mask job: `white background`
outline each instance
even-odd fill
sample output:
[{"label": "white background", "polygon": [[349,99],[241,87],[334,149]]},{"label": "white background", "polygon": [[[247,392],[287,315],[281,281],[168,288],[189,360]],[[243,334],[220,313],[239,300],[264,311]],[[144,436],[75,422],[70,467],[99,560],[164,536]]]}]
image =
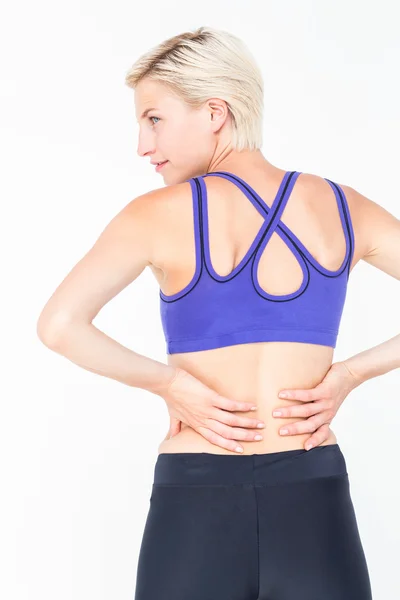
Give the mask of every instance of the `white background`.
[{"label": "white background", "polygon": [[[261,67],[265,82],[265,141],[262,150],[268,160],[283,168],[315,173],[353,187],[400,217],[399,169],[400,105],[399,74],[400,70],[399,5],[395,0],[377,3],[358,0],[209,2],[116,2],[83,1],[56,2],[42,1],[8,3],[0,24],[0,121],[2,294],[2,376],[0,438],[1,597],[11,600],[132,600],[139,549],[147,512],[157,447],[169,428],[168,411],[159,397],[86,371],[46,348],[36,336],[36,322],[42,307],[66,274],[91,246],[107,223],[127,203],[140,194],[164,185],[162,177],[136,155],[137,137],[133,92],[123,83],[126,72],[139,55],[170,36],[207,24],[228,30],[244,39]],[[332,424],[346,459],[360,532],[369,567],[374,600],[399,599],[400,502],[399,473],[400,374],[397,370],[359,386],[346,400]],[[399,333],[399,282],[361,261],[351,275],[335,358],[340,361]],[[167,362],[158,308],[158,286],[149,269],[96,316],[95,325],[134,351]]]}]

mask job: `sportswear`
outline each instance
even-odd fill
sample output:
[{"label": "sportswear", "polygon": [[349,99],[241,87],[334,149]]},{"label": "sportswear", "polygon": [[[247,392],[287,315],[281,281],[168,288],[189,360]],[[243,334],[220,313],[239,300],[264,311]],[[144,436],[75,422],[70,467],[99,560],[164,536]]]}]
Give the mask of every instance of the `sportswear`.
[{"label": "sportswear", "polygon": [[[196,261],[195,273],[191,281],[179,292],[168,296],[159,290],[161,320],[166,342],[167,354],[204,350],[238,344],[267,341],[286,341],[319,344],[335,347],[346,295],[351,262],[354,250],[354,235],[349,208],[344,192],[340,186],[329,179],[325,179],[331,186],[336,198],[346,242],[346,252],[341,266],[336,270],[329,270],[319,264],[299,239],[280,219],[300,172],[291,170],[285,173],[271,207],[240,177],[226,171],[218,171],[189,179],[192,192]],[[228,179],[239,187],[265,220],[245,255],[233,271],[221,277],[213,268],[210,255],[207,208],[207,188],[203,179],[209,176],[218,176]],[[278,234],[297,259],[303,272],[303,281],[297,291],[283,295],[272,295],[261,289],[256,276],[258,264],[264,249],[274,232]]]},{"label": "sportswear", "polygon": [[155,462],[153,485],[138,560],[134,600],[373,600],[368,565],[357,522],[345,457],[338,444],[314,447],[311,451],[300,449],[249,455],[222,455],[202,452],[160,453]]}]

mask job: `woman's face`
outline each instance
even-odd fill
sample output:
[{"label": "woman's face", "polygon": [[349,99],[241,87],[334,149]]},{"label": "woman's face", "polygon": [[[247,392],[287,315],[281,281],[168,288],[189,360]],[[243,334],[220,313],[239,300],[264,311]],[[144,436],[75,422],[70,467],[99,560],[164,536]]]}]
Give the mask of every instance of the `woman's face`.
[{"label": "woman's face", "polygon": [[169,161],[157,172],[161,175],[167,185],[179,183],[207,172],[217,145],[216,124],[213,106],[206,103],[199,109],[194,109],[188,106],[181,98],[174,94],[162,83],[144,78],[137,85],[135,89],[135,107],[136,117],[139,125],[138,154],[142,157],[148,157],[151,162]]}]

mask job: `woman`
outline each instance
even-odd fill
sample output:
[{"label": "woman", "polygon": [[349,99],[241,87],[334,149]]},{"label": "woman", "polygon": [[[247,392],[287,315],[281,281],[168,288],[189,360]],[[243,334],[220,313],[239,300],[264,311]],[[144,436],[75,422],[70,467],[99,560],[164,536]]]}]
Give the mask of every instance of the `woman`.
[{"label": "woman", "polygon": [[[351,188],[311,174],[283,170],[271,164],[261,153],[262,137],[263,88],[261,73],[244,44],[232,34],[203,26],[196,31],[172,37],[140,58],[126,76],[126,83],[135,90],[135,108],[140,130],[138,154],[154,163],[166,186],[135,198],[108,224],[91,250],[76,265],[47,302],[38,321],[38,336],[47,346],[86,369],[130,385],[151,391],[165,399],[171,420],[168,434],[159,446],[149,512],[140,551],[135,600],[367,600],[372,597],[367,566],[353,508],[345,459],[330,424],[348,393],[364,381],[400,366],[400,336],[341,362],[331,364],[351,269],[362,259],[400,280],[400,222],[383,208]],[[149,266],[160,285],[160,307],[169,360],[166,365],[129,350],[94,327],[92,321],[100,309]]]}]

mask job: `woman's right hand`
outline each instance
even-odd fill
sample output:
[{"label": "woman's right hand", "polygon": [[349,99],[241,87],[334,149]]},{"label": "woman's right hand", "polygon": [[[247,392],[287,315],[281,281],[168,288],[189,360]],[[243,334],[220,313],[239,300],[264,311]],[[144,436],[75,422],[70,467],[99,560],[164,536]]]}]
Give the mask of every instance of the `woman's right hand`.
[{"label": "woman's right hand", "polygon": [[186,371],[178,367],[174,377],[166,389],[158,393],[165,400],[171,419],[181,421],[192,428],[213,444],[232,451],[244,451],[235,440],[253,441],[256,435],[260,435],[260,428],[256,426],[261,420],[232,414],[232,411],[250,411],[254,403],[236,401],[222,396]]}]

